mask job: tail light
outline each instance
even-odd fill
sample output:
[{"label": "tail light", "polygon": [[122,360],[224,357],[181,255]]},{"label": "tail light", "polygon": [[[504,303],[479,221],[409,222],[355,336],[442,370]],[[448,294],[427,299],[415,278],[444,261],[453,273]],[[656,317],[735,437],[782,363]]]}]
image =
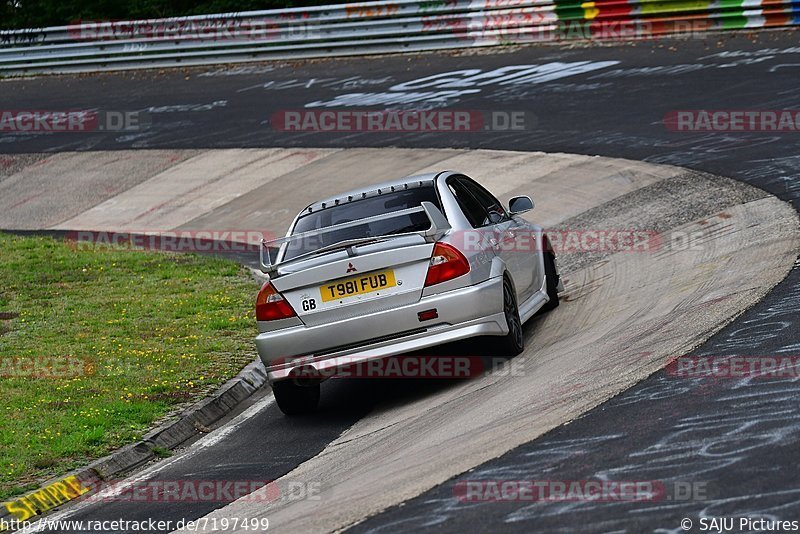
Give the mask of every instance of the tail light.
[{"label": "tail light", "polygon": [[441,283],[458,277],[468,273],[470,269],[469,263],[465,256],[457,249],[451,245],[443,243],[437,243],[434,247],[425,282],[426,287]]},{"label": "tail light", "polygon": [[258,321],[270,321],[297,316],[291,306],[270,282],[266,282],[262,287],[258,294],[256,301],[256,317]]}]

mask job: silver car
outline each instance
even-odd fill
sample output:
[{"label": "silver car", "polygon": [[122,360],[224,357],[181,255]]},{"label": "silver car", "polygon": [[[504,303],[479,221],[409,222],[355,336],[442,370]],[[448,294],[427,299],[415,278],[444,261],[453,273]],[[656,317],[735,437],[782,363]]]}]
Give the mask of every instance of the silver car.
[{"label": "silver car", "polygon": [[318,406],[321,381],[335,370],[361,362],[384,358],[475,336],[497,336],[496,352],[503,356],[514,356],[523,350],[522,324],[537,312],[557,307],[561,286],[552,249],[542,229],[519,216],[534,208],[529,196],[512,197],[507,210],[489,191],[462,173],[447,171],[401,179],[342,194],[307,206],[295,218],[285,238],[262,243],[261,268],[269,277],[257,296],[256,311],[259,333],[255,341],[281,411],[290,415],[311,412]]}]

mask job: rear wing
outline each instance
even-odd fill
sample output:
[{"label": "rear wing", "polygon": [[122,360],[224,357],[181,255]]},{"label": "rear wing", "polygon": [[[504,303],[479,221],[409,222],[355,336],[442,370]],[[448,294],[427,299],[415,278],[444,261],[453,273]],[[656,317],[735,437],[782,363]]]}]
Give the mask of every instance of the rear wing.
[{"label": "rear wing", "polygon": [[[317,255],[341,249],[409,235],[420,235],[427,241],[432,242],[437,240],[450,230],[451,226],[440,210],[431,202],[423,201],[420,206],[355,220],[270,241],[262,240],[260,250],[260,267],[262,272],[271,275],[275,274],[280,267]],[[353,239],[344,239],[333,242],[317,249],[302,253],[286,261],[282,260],[290,246],[301,244],[307,240],[315,238],[319,239],[326,234],[379,221],[386,221],[395,218],[405,217],[418,213],[425,213],[431,225],[425,230],[387,234]],[[271,251],[275,254],[276,263],[273,263]]]}]

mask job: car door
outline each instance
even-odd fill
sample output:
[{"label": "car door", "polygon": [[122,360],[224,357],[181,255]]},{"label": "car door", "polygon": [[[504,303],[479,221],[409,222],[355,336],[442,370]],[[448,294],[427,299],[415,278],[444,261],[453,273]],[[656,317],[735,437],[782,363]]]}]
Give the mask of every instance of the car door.
[{"label": "car door", "polygon": [[461,212],[469,225],[477,232],[466,232],[463,236],[463,246],[471,253],[469,257],[477,262],[472,267],[481,269],[481,275],[488,276],[491,270],[492,259],[497,256],[496,243],[496,238],[493,233],[485,235],[487,222],[490,217],[483,207],[465,187],[458,181],[456,176],[452,176],[447,179],[446,185],[457,202]]},{"label": "car door", "polygon": [[517,235],[526,231],[527,226],[511,217],[497,198],[475,181],[465,176],[460,176],[458,180],[484,210],[488,218],[484,222],[486,227],[491,229],[495,235],[495,251],[503,259],[512,275],[516,289],[518,303],[524,302],[535,290],[534,283],[539,264],[535,261],[536,255],[527,250],[522,250],[518,245]]}]

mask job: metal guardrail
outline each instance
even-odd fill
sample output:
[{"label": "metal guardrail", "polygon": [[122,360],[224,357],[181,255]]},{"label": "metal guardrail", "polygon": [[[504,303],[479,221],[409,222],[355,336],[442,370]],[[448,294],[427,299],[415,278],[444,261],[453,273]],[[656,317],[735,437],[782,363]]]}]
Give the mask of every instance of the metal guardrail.
[{"label": "metal guardrail", "polygon": [[407,52],[576,39],[634,39],[674,33],[800,25],[800,0],[602,0],[591,2],[576,0],[397,0],[171,18],[114,22],[80,21],[68,26],[0,31],[0,75],[80,72],[242,62],[264,60]]}]

